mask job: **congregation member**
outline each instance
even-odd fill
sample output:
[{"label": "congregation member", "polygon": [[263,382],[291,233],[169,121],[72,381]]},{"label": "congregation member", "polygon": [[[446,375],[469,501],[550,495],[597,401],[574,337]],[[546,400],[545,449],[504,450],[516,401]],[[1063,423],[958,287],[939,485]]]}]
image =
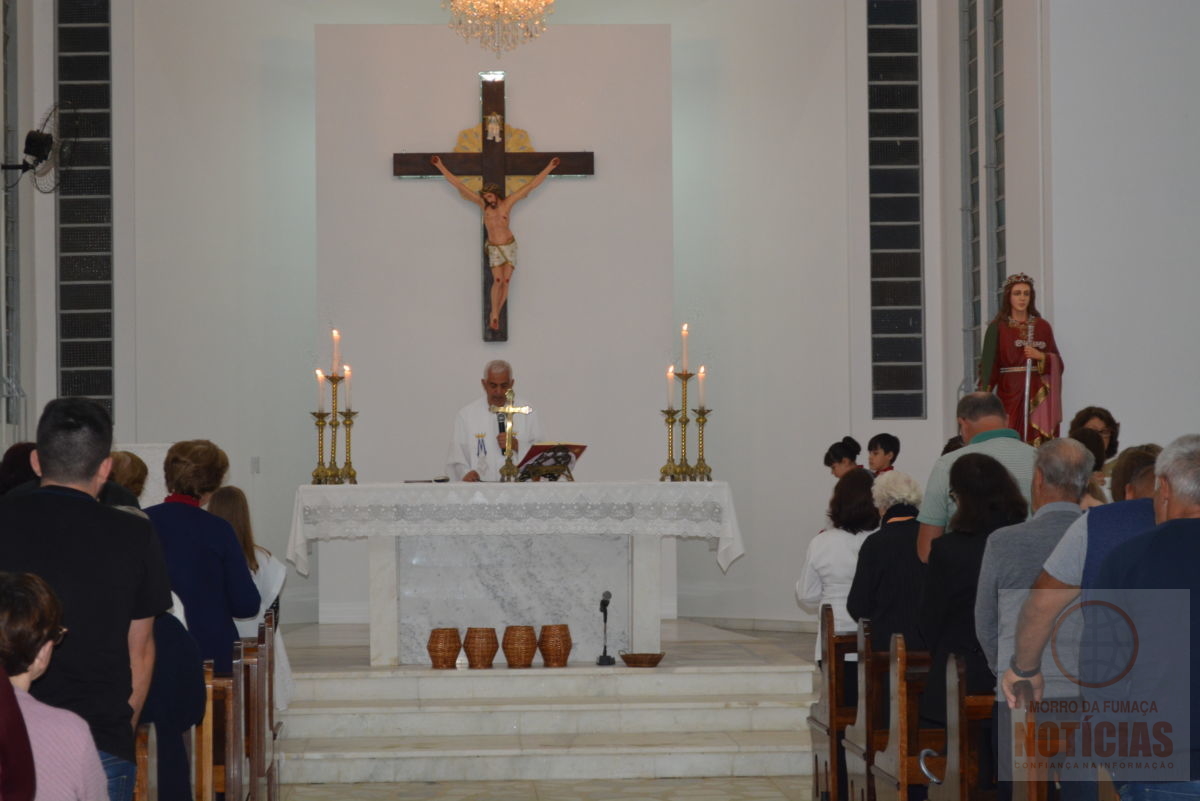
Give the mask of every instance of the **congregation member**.
[{"label": "congregation member", "polygon": [[[279,598],[287,575],[286,566],[268,550],[256,544],[251,519],[249,504],[244,492],[236,486],[225,486],[215,491],[207,507],[211,513],[226,520],[233,528],[260,595],[259,613],[253,618],[241,618],[234,620],[241,638],[256,638],[268,610],[274,608],[278,625]],[[274,663],[274,702],[277,709],[286,709],[294,692],[294,682],[289,660],[282,635],[276,627]]]},{"label": "congregation member", "polygon": [[69,632],[61,625],[62,611],[59,601],[45,581],[35,575],[0,572],[0,660],[9,678],[27,730],[36,774],[36,798],[40,801],[105,801],[108,797],[108,783],[87,723],[75,713],[48,705],[30,695],[31,686],[50,666],[54,649]]},{"label": "congregation member", "polygon": [[1014,623],[1025,595],[1010,591],[1027,590],[1032,586],[1047,559],[1070,525],[1083,515],[1079,503],[1092,472],[1094,457],[1082,444],[1070,437],[1050,441],[1039,446],[1032,485],[1032,516],[1027,520],[995,531],[988,537],[981,564],[974,611],[976,635],[986,655],[989,668],[997,674],[998,651],[1011,652],[1011,641],[1001,650],[999,638],[1002,619]]},{"label": "congregation member", "polygon": [[30,455],[35,448],[35,443],[29,442],[20,442],[12,445],[5,452],[0,462],[0,497],[13,488],[29,482],[37,482],[37,476],[30,463]]},{"label": "congregation member", "polygon": [[[1117,546],[1104,559],[1097,574],[1096,586],[1118,591],[1118,605],[1131,608],[1142,607],[1138,635],[1153,639],[1140,645],[1149,653],[1175,655],[1186,636],[1189,651],[1178,655],[1190,665],[1188,702],[1191,733],[1200,732],[1200,575],[1195,568],[1200,561],[1200,434],[1181,436],[1162,450],[1155,467],[1157,484],[1153,501],[1157,526]],[[1120,765],[1113,770],[1113,780],[1123,799],[1155,799],[1200,797],[1200,739],[1192,734],[1188,751],[1174,756],[1190,762],[1190,780],[1166,783],[1124,779]],[[1161,699],[1179,683],[1178,676],[1183,667],[1172,659],[1137,659],[1126,680],[1125,697],[1137,699]],[[1162,609],[1150,598],[1150,609],[1145,609],[1146,597],[1136,591],[1167,590],[1189,590],[1189,621],[1185,630],[1177,630],[1169,611]]]},{"label": "congregation member", "polygon": [[894,464],[899,455],[900,447],[899,438],[889,433],[883,433],[873,436],[868,443],[868,467],[876,477],[894,469]]},{"label": "congregation member", "polygon": [[[1012,706],[1012,688],[1020,679],[1029,679],[1038,689],[1043,680],[1039,666],[1032,675],[1020,665],[1032,671],[1032,665],[1040,665],[1042,654],[1061,612],[1078,597],[1082,587],[1096,587],[1100,565],[1116,546],[1151,529],[1156,523],[1154,500],[1156,470],[1152,468],[1149,472],[1141,471],[1139,479],[1124,489],[1129,499],[1094,508],[1071,523],[1045,561],[1020,609],[1012,659],[1000,682]],[[1155,444],[1128,449],[1118,459],[1114,474],[1128,472],[1130,463],[1142,463],[1159,449]]]},{"label": "congregation member", "polygon": [[950,470],[948,480],[957,505],[947,533],[932,543],[924,592],[919,613],[919,628],[932,658],[928,680],[920,704],[920,717],[926,725],[941,726],[945,721],[945,672],[949,653],[959,654],[966,662],[966,691],[970,694],[985,694],[992,691],[995,680],[976,635],[974,611],[981,564],[989,535],[997,529],[1024,521],[1027,516],[1028,504],[1009,471],[996,459],[981,453],[967,453],[955,461]]},{"label": "congregation member", "polygon": [[113,451],[111,455],[113,462],[113,468],[109,480],[128,490],[140,502],[141,498],[149,472],[148,467],[140,457],[129,451]]},{"label": "congregation member", "polygon": [[[1161,450],[1160,446],[1151,443],[1130,447],[1121,452],[1114,463],[1111,476],[1111,493],[1114,501],[1121,501],[1138,497],[1148,497],[1152,494],[1154,481],[1154,464]],[[1150,491],[1145,491],[1148,483]]]},{"label": "congregation member", "polygon": [[232,670],[232,645],[239,636],[233,618],[254,616],[259,611],[260,597],[230,523],[201,508],[220,486],[228,467],[228,458],[220,448],[208,440],[190,440],[173,444],[164,459],[164,477],[169,494],[164,503],[145,509],[161,541],[173,590],[183,602],[187,628],[198,644],[203,659],[213,659],[215,672],[226,674]]},{"label": "congregation member", "polygon": [[[453,435],[448,451],[446,469],[450,479],[457,481],[498,481],[505,462],[506,437],[504,416],[491,411],[491,407],[504,406],[507,402],[506,393],[515,386],[513,369],[506,360],[493,360],[486,365],[481,383],[484,393],[482,397],[463,407],[456,416]],[[513,415],[513,439],[512,448],[514,464],[518,464],[530,445],[544,440],[536,408],[528,414]],[[513,398],[516,406],[528,405],[523,398]]]},{"label": "congregation member", "polygon": [[28,734],[15,693],[7,673],[0,663],[0,799],[15,801],[35,801],[35,767]]},{"label": "congregation member", "polygon": [[1087,428],[1097,432],[1101,436],[1105,451],[1105,459],[1111,470],[1112,460],[1117,456],[1119,449],[1119,439],[1120,425],[1108,409],[1097,406],[1087,406],[1076,413],[1069,424],[1068,431],[1073,431],[1080,428]]},{"label": "congregation member", "polygon": [[41,486],[30,492],[0,500],[0,570],[40,575],[63,604],[63,624],[71,633],[58,648],[52,664],[30,691],[39,701],[77,713],[87,722],[109,783],[109,795],[114,801],[131,798],[135,771],[133,733],[150,683],[154,660],[153,619],[170,606],[169,582],[160,545],[150,524],[144,519],[101,505],[96,499],[111,469],[112,423],[108,412],[94,400],[62,397],[47,404],[38,423],[32,465],[41,474]]},{"label": "congregation member", "polygon": [[847,435],[841,441],[833,443],[827,450],[823,459],[824,466],[828,468],[834,477],[839,479],[851,471],[862,467],[856,462],[862,449],[860,444],[853,438]]},{"label": "congregation member", "polygon": [[[846,473],[837,482],[832,494],[827,514],[832,527],[823,530],[810,541],[796,590],[799,602],[818,610],[825,603],[833,607],[835,630],[841,632],[855,631],[855,623],[848,613],[846,602],[855,573],[860,549],[870,534],[879,527],[879,515],[872,498],[873,478],[867,470],[860,468]],[[847,675],[847,689],[856,686],[854,675]],[[820,660],[820,644],[818,640],[814,660]]]},{"label": "congregation member", "polygon": [[960,434],[966,444],[961,448],[944,454],[935,462],[926,485],[918,519],[921,525],[918,543],[918,552],[922,561],[928,561],[931,543],[942,535],[955,510],[955,502],[950,493],[949,473],[957,460],[969,454],[983,454],[994,458],[1006,468],[1024,497],[1028,499],[1036,450],[1022,441],[1019,434],[1008,426],[1008,414],[999,398],[988,392],[976,392],[964,396],[957,404],[956,415]]},{"label": "congregation member", "polygon": [[869,619],[872,624],[872,648],[877,651],[888,651],[892,633],[902,633],[910,650],[924,650],[924,644],[917,622],[918,607],[924,590],[926,566],[917,556],[917,538],[919,526],[916,520],[922,492],[917,482],[905,473],[892,470],[877,477],[872,487],[872,500],[879,513],[881,522],[879,529],[862,543],[847,600],[847,612],[854,621]]},{"label": "congregation member", "polygon": [[190,762],[187,743],[191,729],[203,720],[206,702],[206,689],[203,664],[198,644],[175,614],[163,613],[154,620],[156,655],[153,676],[143,711],[143,721],[154,724],[157,747],[157,786],[160,799],[192,799]]},{"label": "congregation member", "polygon": [[1079,428],[1069,432],[1068,437],[1073,440],[1079,442],[1093,455],[1093,468],[1084,496],[1081,500],[1081,508],[1088,509],[1108,503],[1109,499],[1104,489],[1106,478],[1103,471],[1105,456],[1105,449],[1102,439],[1099,434],[1092,429],[1086,428]]}]

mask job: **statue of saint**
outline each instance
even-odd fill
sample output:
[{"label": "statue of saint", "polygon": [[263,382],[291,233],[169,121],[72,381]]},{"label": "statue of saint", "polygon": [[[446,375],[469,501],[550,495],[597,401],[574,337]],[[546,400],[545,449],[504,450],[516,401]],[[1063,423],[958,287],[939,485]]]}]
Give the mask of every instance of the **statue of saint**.
[{"label": "statue of saint", "polygon": [[[1009,427],[1017,431],[1025,441],[1035,446],[1056,437],[1061,419],[1061,377],[1063,366],[1051,325],[1038,313],[1032,277],[1019,272],[1005,280],[1002,306],[988,327],[983,344],[981,359],[980,389],[997,393],[1008,413]],[[1028,376],[1028,431],[1025,430],[1027,372]]]},{"label": "statue of saint", "polygon": [[449,171],[437,155],[430,158],[434,165],[459,192],[465,198],[481,207],[487,238],[485,248],[493,278],[488,319],[489,329],[498,330],[500,314],[507,299],[509,284],[517,262],[517,243],[509,225],[510,212],[514,204],[526,196],[544,181],[547,175],[560,164],[559,158],[552,158],[544,169],[509,197],[504,197],[502,188],[495,184],[485,184],[478,193],[473,192],[456,176]]}]

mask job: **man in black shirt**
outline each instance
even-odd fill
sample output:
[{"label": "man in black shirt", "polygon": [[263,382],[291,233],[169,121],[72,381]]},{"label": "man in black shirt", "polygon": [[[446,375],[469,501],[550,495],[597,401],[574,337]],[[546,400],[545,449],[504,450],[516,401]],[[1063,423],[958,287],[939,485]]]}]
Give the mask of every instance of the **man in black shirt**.
[{"label": "man in black shirt", "polygon": [[133,731],[149,686],[154,660],[153,619],[171,605],[169,581],[157,536],[147,520],[98,504],[97,497],[111,467],[112,420],[96,402],[78,398],[51,400],[39,421],[33,467],[41,476],[41,487],[34,493],[0,500],[0,570],[37,573],[51,585],[62,602],[67,633],[47,673],[31,687],[33,696],[46,703],[73,711],[88,721],[108,777],[111,801],[131,798],[135,768]]}]

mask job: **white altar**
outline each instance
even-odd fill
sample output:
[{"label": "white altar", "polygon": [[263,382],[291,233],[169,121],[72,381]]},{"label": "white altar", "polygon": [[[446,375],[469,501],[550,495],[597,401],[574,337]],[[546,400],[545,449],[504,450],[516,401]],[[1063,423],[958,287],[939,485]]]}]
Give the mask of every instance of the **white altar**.
[{"label": "white altar", "polygon": [[724,571],[744,550],[727,482],[660,483],[647,481],[606,483],[550,482],[508,484],[388,484],[299,487],[296,496],[287,558],[307,576],[309,540],[368,539],[371,664],[424,663],[427,634],[435,626],[497,626],[499,636],[505,625],[567,622],[577,645],[572,655],[575,660],[593,659],[599,652],[599,591],[612,590],[614,597],[609,620],[609,650],[660,651],[659,594],[661,539],[667,537],[717,539],[717,562]]}]

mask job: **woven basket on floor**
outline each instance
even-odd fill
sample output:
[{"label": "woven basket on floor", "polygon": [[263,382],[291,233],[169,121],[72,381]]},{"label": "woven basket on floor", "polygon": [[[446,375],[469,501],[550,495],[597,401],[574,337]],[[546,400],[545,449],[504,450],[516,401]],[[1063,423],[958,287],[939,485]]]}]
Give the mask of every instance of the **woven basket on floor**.
[{"label": "woven basket on floor", "polygon": [[433,669],[455,669],[458,655],[462,647],[460,636],[457,628],[434,628],[431,633],[427,646]]},{"label": "woven basket on floor", "polygon": [[481,628],[469,627],[464,640],[464,649],[467,656],[469,668],[474,669],[491,669],[499,647],[497,636],[494,628]]},{"label": "woven basket on floor", "polygon": [[531,666],[533,657],[537,650],[537,639],[532,626],[507,626],[503,638],[503,648],[508,668],[527,668]]},{"label": "woven basket on floor", "polygon": [[538,644],[545,667],[565,667],[573,645],[568,626],[564,624],[555,624],[542,626]]}]

